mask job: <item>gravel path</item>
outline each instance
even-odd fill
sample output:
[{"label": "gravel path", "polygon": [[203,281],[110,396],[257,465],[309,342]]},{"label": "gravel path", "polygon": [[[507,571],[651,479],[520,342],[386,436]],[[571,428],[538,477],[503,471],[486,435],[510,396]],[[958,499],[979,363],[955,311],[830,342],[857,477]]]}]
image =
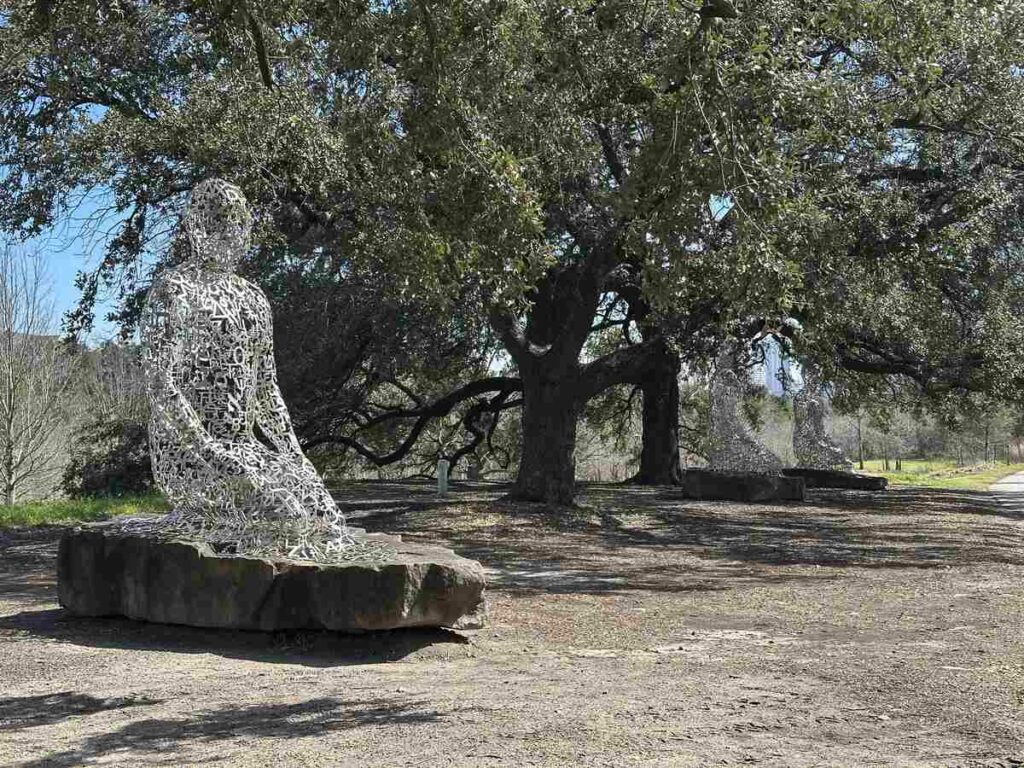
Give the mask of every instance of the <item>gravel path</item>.
[{"label": "gravel path", "polygon": [[990,486],[988,490],[995,496],[997,501],[1003,508],[1024,513],[1024,472],[1011,475],[1002,478]]},{"label": "gravel path", "polygon": [[405,632],[349,637],[320,633],[235,633],[66,617],[55,604],[54,557],[58,528],[0,533],[0,766],[132,765],[333,766],[1014,766],[1024,764],[1024,514],[1008,506],[1002,493],[896,490],[884,494],[818,493],[803,505],[771,506],[684,502],[672,489],[590,488],[583,509],[570,515],[498,501],[501,488],[474,486],[441,501],[423,487],[361,485],[339,494],[348,515],[365,527],[447,544],[486,563],[492,578],[489,627],[475,632]]}]

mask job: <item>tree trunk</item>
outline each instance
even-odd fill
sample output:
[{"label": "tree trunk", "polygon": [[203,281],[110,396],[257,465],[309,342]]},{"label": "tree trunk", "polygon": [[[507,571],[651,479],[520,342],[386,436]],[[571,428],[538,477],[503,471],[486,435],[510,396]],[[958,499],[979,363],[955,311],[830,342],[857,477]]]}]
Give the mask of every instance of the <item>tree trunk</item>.
[{"label": "tree trunk", "polygon": [[[14,452],[13,440],[7,439],[5,441],[3,457],[4,485],[3,490],[4,504],[7,506],[13,506],[17,498],[17,489],[15,481]],[[8,435],[13,434],[13,428],[9,426]]]},{"label": "tree trunk", "polygon": [[525,328],[512,316],[497,311],[491,318],[493,326],[518,367],[523,390],[522,430],[523,444],[519,468],[510,498],[571,506],[575,499],[575,449],[578,416],[590,398],[616,384],[640,383],[649,363],[654,340],[628,345],[585,363],[581,362],[582,350],[591,332],[602,294],[602,282],[614,261],[615,247],[604,239],[589,245],[595,249],[591,257],[578,265],[553,270],[537,289]]},{"label": "tree trunk", "polygon": [[642,445],[639,471],[631,481],[643,485],[668,485],[681,483],[682,479],[679,445],[679,392],[678,377],[680,366],[679,358],[666,348],[659,355],[658,363],[641,385],[643,400],[642,427]]},{"label": "tree trunk", "polygon": [[[17,498],[17,490],[15,481],[14,454],[13,439],[5,439],[3,460],[4,480],[3,496],[5,506],[13,506]],[[9,435],[13,435],[13,427],[8,424],[8,433],[5,438]]]},{"label": "tree trunk", "polygon": [[862,429],[862,414],[858,411],[857,421],[858,458],[859,469],[863,471],[865,467],[864,464],[864,447]]},{"label": "tree trunk", "polygon": [[572,506],[575,496],[575,451],[578,415],[580,404],[575,379],[562,380],[539,377],[523,371],[523,411],[522,416],[523,446],[519,469],[510,497],[516,499]]}]

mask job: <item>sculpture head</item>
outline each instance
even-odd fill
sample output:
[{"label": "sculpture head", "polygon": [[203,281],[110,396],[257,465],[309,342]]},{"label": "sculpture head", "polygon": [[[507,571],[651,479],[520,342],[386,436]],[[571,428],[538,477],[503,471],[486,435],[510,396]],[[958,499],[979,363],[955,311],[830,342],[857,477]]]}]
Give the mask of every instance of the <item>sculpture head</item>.
[{"label": "sculpture head", "polygon": [[252,218],[246,199],[239,188],[220,179],[215,178],[203,181],[194,188],[191,194],[188,209],[182,221],[182,231],[189,245],[188,262],[204,268],[222,271],[233,271],[250,245]]}]

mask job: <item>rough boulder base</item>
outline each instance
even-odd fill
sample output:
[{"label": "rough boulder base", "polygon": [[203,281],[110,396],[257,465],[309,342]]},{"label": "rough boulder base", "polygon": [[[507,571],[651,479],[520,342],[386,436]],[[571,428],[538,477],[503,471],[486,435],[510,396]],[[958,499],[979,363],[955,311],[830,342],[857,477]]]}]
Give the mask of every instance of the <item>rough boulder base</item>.
[{"label": "rough boulder base", "polygon": [[886,478],[877,476],[862,475],[851,472],[800,467],[783,469],[783,474],[788,477],[802,478],[807,488],[829,488],[855,490],[878,491],[886,490],[888,482]]},{"label": "rough boulder base", "polygon": [[728,500],[744,502],[757,502],[795,500],[799,501],[804,499],[805,484],[802,478],[785,476],[773,474],[721,472],[699,469],[689,469],[684,472],[683,481],[683,489],[686,496],[693,499],[716,500]]},{"label": "rough boulder base", "polygon": [[206,544],[127,534],[105,523],[72,529],[61,537],[58,559],[59,602],[71,614],[81,616],[122,616],[146,621],[213,628],[260,630],[313,629],[360,632],[412,627],[478,628],[485,622],[485,575],[481,565],[442,547],[403,542],[397,537],[370,533],[369,538],[388,543],[395,552],[388,561],[355,561],[333,565],[217,554]]}]

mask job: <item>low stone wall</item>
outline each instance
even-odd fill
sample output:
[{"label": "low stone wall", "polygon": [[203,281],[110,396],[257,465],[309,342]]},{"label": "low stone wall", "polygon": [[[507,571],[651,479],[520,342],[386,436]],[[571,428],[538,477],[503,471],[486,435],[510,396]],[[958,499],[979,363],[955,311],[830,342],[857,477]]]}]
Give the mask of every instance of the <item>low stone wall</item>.
[{"label": "low stone wall", "polygon": [[120,616],[149,621],[202,627],[257,630],[318,629],[358,632],[409,627],[475,628],[483,625],[485,575],[481,565],[442,547],[403,542],[399,537],[371,534],[369,538],[387,543],[394,553],[386,561],[358,560],[331,565],[217,554],[206,544],[127,534],[110,523],[82,526],[63,535],[59,546],[58,575],[60,604],[71,614],[82,616]]},{"label": "low stone wall", "polygon": [[874,491],[886,490],[888,482],[886,478],[877,476],[862,475],[851,472],[801,467],[785,468],[782,473],[787,477],[802,478],[808,488],[827,488]]},{"label": "low stone wall", "polygon": [[802,479],[773,474],[726,472],[720,472],[702,469],[686,469],[683,475],[683,487],[685,495],[690,498],[712,500],[728,500],[744,502],[754,502],[800,500],[804,499],[804,483]]}]

